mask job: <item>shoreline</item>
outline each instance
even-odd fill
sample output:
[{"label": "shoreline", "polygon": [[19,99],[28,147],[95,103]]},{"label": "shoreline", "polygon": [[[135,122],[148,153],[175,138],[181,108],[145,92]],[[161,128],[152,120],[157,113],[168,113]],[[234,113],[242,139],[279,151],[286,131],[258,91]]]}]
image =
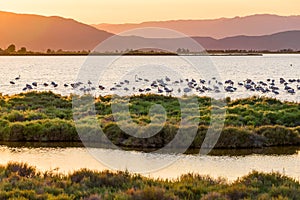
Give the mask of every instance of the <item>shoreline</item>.
[{"label": "shoreline", "polygon": [[226,52],[214,53],[207,51],[209,52],[201,53],[191,53],[187,54],[167,53],[146,53],[148,52],[142,53],[51,53],[53,54],[45,53],[36,53],[8,54],[0,54],[0,58],[2,56],[253,56],[274,55],[289,55],[287,54],[294,55],[300,55],[300,52],[244,52],[246,53],[240,52]]},{"label": "shoreline", "polygon": [[4,55],[6,54],[0,54],[0,58],[2,55],[3,57],[6,56],[10,57],[19,56],[23,57],[30,56],[59,56],[57,57],[64,56],[262,56],[266,54],[295,54],[300,55],[300,53],[296,52],[298,53],[217,53],[197,54],[10,54]]},{"label": "shoreline", "polygon": [[[243,156],[255,154],[260,155],[291,155],[295,154],[300,150],[300,146],[268,146],[270,147],[252,148],[215,148],[211,150],[208,156]],[[10,148],[47,148],[63,148],[61,149],[68,148],[95,148],[99,147],[99,143],[84,144],[80,141],[76,142],[32,142],[28,141],[22,142],[23,141],[13,142],[9,142],[0,141],[0,146]],[[122,150],[127,151],[135,151],[145,153],[151,152],[157,150],[152,148],[143,148],[145,149],[133,148],[128,147],[126,148],[122,148]],[[189,148],[184,154],[189,155],[198,155],[200,149],[193,149]]]}]

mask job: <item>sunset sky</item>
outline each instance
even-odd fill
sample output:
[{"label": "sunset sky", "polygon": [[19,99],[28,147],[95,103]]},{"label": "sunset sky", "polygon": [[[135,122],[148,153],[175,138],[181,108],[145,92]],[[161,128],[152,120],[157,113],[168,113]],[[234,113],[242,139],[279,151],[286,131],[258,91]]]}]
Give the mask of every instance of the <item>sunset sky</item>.
[{"label": "sunset sky", "polygon": [[79,21],[90,24],[105,23],[136,23],[146,21],[157,21],[183,19],[206,19],[226,17],[244,16],[254,14],[261,14],[265,13],[283,15],[300,15],[300,0],[212,0],[187,0],[183,1],[167,0],[153,0],[149,1],[133,0],[47,0],[0,0],[0,10],[21,13],[26,13],[50,16],[54,15],[69,18],[73,18]]}]

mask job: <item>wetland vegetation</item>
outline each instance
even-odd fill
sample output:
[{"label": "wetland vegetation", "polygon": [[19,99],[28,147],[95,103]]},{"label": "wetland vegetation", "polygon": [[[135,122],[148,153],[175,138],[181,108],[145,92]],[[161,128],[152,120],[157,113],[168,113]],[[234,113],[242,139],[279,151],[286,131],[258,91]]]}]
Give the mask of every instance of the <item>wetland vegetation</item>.
[{"label": "wetland vegetation", "polygon": [[215,179],[208,176],[203,176],[195,174],[186,174],[177,179],[168,180],[154,179],[148,178],[135,174],[130,174],[127,172],[94,171],[86,169],[82,169],[71,173],[67,175],[59,174],[54,171],[40,172],[34,167],[21,163],[9,163],[5,166],[0,166],[0,199],[22,199],[41,200],[45,199],[58,200],[66,200],[81,199],[90,200],[113,199],[127,200],[131,199],[138,200],[154,200],[158,199],[165,200],[189,199],[194,200],[205,200],[220,199],[224,200],[231,199],[257,199],[266,200],[272,199],[276,200],[291,199],[299,199],[300,193],[300,183],[293,179],[278,173],[261,173],[254,171],[247,175],[231,183],[222,178]]},{"label": "wetland vegetation", "polygon": [[[0,141],[61,142],[75,142],[80,141],[76,129],[87,133],[81,139],[94,142],[101,142],[102,140],[96,132],[97,127],[91,122],[95,118],[108,138],[115,144],[123,147],[136,148],[159,148],[165,145],[172,140],[177,133],[182,114],[179,102],[175,97],[151,94],[145,95],[131,96],[128,105],[133,122],[143,127],[151,122],[149,111],[150,107],[155,104],[160,104],[165,108],[167,116],[166,122],[162,128],[155,136],[144,139],[132,137],[120,129],[116,122],[111,110],[112,96],[102,96],[95,98],[95,104],[96,116],[88,115],[83,118],[86,123],[81,124],[76,127],[73,119],[72,100],[73,96],[63,96],[49,92],[29,92],[8,96],[6,95],[0,96]],[[244,99],[230,100],[229,98],[222,100],[213,100],[207,97],[197,97],[199,104],[199,117],[188,120],[196,120],[198,124],[198,130],[195,138],[190,148],[200,148],[210,124],[212,107],[217,110],[216,118],[218,118],[218,110],[222,111],[226,110],[224,125],[221,135],[216,145],[216,148],[248,148],[270,146],[287,146],[300,144],[300,111],[299,103],[288,102],[284,102],[274,99],[262,97],[253,97]],[[217,107],[222,103],[226,103],[226,107]],[[182,101],[191,97],[182,97]],[[189,127],[182,127],[188,132]],[[218,131],[220,129],[212,127],[213,130]],[[122,120],[122,112],[118,118]],[[123,122],[127,123],[125,117]],[[75,113],[79,115],[84,113]]]}]

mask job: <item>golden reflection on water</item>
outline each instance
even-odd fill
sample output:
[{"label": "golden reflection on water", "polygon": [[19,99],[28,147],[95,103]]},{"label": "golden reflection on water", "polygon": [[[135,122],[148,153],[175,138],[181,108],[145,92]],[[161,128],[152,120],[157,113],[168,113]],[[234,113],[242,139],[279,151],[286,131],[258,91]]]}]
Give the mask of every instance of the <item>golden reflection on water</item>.
[{"label": "golden reflection on water", "polygon": [[[253,154],[248,155],[228,156],[230,155],[222,156],[218,155],[210,156],[186,155],[178,155],[178,160],[171,165],[158,171],[144,174],[142,175],[157,178],[171,179],[176,178],[183,174],[190,173],[198,173],[204,175],[209,175],[216,178],[221,177],[227,178],[230,182],[254,170],[268,172],[277,171],[300,180],[300,150],[294,152],[294,154],[273,155]],[[92,157],[86,149],[81,147],[51,148],[42,147],[38,148],[14,147],[0,146],[0,164],[5,164],[11,161],[16,162],[25,162],[31,165],[36,166],[38,170],[44,171],[58,169],[57,171],[63,173],[68,173],[83,168],[88,168],[94,170],[104,170],[109,168],[102,164]],[[136,159],[128,161],[137,164],[142,160],[140,158],[146,153],[134,152],[129,152],[127,153],[137,155]],[[177,155],[151,155],[148,159],[169,159],[171,157]],[[113,150],[103,150],[104,153]]]}]

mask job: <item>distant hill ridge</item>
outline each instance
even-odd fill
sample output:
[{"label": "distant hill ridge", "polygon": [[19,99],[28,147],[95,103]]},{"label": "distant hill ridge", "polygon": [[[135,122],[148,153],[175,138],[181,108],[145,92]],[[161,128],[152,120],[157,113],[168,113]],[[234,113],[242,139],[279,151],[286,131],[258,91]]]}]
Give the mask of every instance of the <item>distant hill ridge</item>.
[{"label": "distant hill ridge", "polygon": [[273,34],[275,33],[293,30],[300,30],[300,16],[282,16],[267,14],[257,14],[259,15],[254,15],[242,17],[226,18],[213,19],[195,20],[181,20],[161,21],[157,21],[145,22],[137,24],[132,23],[126,24],[110,24],[102,23],[104,24],[92,25],[99,29],[108,31],[116,34],[130,29],[148,27],[157,27],[166,28],[178,31],[183,33],[189,36],[207,36],[218,39],[239,35],[256,36]]},{"label": "distant hill ridge", "polygon": [[[19,48],[23,46],[29,50],[45,52],[48,48],[56,50],[60,49],[72,51],[88,50],[92,50],[100,43],[115,34],[109,32],[97,29],[91,26],[76,21],[72,19],[68,19],[60,17],[48,17],[36,15],[20,14],[5,12],[0,12],[0,47],[4,48],[11,44],[15,44]],[[300,50],[300,20],[295,23],[295,28],[299,23],[299,29],[291,30],[273,34],[269,34],[261,36],[242,36],[246,34],[238,34],[239,36],[226,37],[221,39],[215,39],[210,35],[205,35],[209,37],[192,37],[207,49],[212,50],[236,49],[245,50],[272,50],[289,49]],[[185,48],[185,38],[144,38],[135,36],[125,37],[118,36],[115,45],[110,46],[108,50],[112,50],[137,49],[134,47],[142,45],[146,48],[153,48],[152,44],[159,43],[163,44],[170,49]],[[217,22],[231,20],[236,20],[236,18],[228,19],[218,19]],[[289,21],[285,27],[291,27],[289,20],[293,17],[284,18]],[[294,16],[295,18],[300,19],[299,16]],[[271,17],[274,15],[265,15]],[[117,49],[121,46],[123,49]],[[260,27],[263,29],[266,27]],[[260,29],[256,27],[255,29]]]},{"label": "distant hill ridge", "polygon": [[18,14],[6,12],[0,12],[0,47],[4,47],[12,43],[16,44],[18,46],[24,46],[32,50],[38,50],[55,49],[74,50],[93,49],[95,45],[114,34],[99,30],[86,24],[80,23],[72,19],[68,19],[60,17],[49,17],[27,14]]}]

